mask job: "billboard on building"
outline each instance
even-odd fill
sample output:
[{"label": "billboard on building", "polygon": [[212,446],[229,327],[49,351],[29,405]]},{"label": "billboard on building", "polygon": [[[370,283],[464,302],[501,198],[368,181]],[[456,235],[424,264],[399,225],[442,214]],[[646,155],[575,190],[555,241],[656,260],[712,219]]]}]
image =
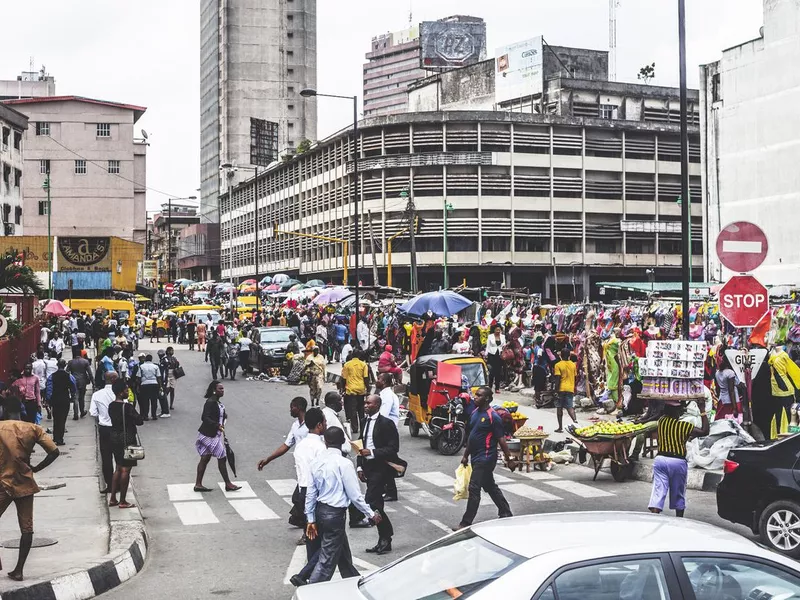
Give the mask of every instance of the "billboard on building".
[{"label": "billboard on building", "polygon": [[542,35],[531,39],[498,48],[496,52],[495,87],[495,100],[497,104],[529,96],[543,94],[543,44]]},{"label": "billboard on building", "polygon": [[48,259],[48,238],[45,236],[7,236],[0,238],[2,241],[2,246],[0,246],[0,253],[5,254],[14,252],[18,255],[22,254],[22,261],[25,266],[29,267],[35,272],[47,272],[49,268]]},{"label": "billboard on building", "polygon": [[158,260],[146,260],[142,262],[142,276],[141,281],[146,285],[155,286],[148,282],[158,282]]},{"label": "billboard on building", "polygon": [[278,160],[278,123],[268,121],[261,119],[250,117],[250,164],[257,166],[265,167]]},{"label": "billboard on building", "polygon": [[420,57],[422,69],[441,69],[461,67],[476,63],[486,58],[486,23],[482,21],[430,21],[421,23],[419,33],[421,49]]},{"label": "billboard on building", "polygon": [[58,258],[58,271],[111,271],[111,237],[69,237],[61,236],[57,238]]}]

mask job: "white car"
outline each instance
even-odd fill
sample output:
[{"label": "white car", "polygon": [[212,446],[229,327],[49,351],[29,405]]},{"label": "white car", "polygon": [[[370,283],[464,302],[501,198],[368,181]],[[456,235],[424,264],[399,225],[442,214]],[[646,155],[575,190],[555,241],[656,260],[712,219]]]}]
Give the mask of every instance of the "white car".
[{"label": "white car", "polygon": [[455,598],[506,600],[777,600],[800,599],[800,563],[774,553],[737,534],[701,522],[645,513],[617,512],[578,512],[534,515],[483,522],[440,539],[364,577],[298,587],[294,595],[295,600],[449,600]]}]

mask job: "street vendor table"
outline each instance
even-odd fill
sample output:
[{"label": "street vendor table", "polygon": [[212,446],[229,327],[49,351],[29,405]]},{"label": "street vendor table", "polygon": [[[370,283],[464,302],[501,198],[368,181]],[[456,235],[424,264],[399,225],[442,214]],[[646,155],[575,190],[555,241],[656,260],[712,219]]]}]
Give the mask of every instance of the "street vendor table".
[{"label": "street vendor table", "polygon": [[550,436],[543,436],[518,438],[520,443],[520,448],[519,452],[511,452],[512,455],[519,454],[515,456],[520,464],[524,463],[526,467],[526,472],[531,473],[531,465],[543,465],[547,463],[547,460],[534,460],[535,454],[543,454],[543,447],[544,441]]}]

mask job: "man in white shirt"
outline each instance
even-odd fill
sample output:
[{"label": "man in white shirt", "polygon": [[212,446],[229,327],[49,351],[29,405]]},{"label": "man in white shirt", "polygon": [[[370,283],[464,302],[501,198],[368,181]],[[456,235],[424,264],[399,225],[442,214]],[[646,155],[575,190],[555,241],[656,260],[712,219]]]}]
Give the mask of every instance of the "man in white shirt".
[{"label": "man in white shirt", "polygon": [[[292,499],[294,505],[292,511],[297,519],[305,520],[305,507],[306,489],[310,485],[312,464],[318,455],[326,450],[322,436],[326,427],[325,416],[320,408],[311,408],[305,414],[305,419],[304,423],[308,430],[308,434],[295,447],[294,455],[297,484],[295,495]],[[310,559],[313,552],[307,547],[307,559]]]},{"label": "man in white shirt", "polygon": [[342,429],[345,433],[345,442],[342,446],[342,454],[349,454],[351,449],[350,438],[347,431],[343,426],[337,414],[343,410],[343,404],[341,396],[338,392],[332,391],[327,393],[324,398],[324,405],[322,409],[326,422],[326,427],[330,428],[335,427]]},{"label": "man in white shirt", "polygon": [[353,347],[348,340],[343,346],[340,352],[340,360],[341,364],[346,363],[349,356],[353,352]]},{"label": "man in white shirt", "polygon": [[39,379],[40,387],[42,391],[46,389],[47,371],[47,365],[44,359],[44,353],[40,350],[37,354],[37,359],[32,364],[32,373]]},{"label": "man in white shirt", "polygon": [[[303,397],[298,396],[292,399],[290,403],[290,414],[294,420],[289,433],[284,443],[279,446],[268,458],[260,460],[258,464],[258,470],[260,471],[271,462],[287,453],[290,449],[305,438],[308,434],[308,429],[305,423],[305,417],[307,406],[307,400]],[[295,489],[292,499],[295,506],[292,511],[290,514],[289,523],[297,527],[304,527],[305,523],[302,513],[302,507],[300,507],[300,515],[294,509],[298,507],[298,503],[294,501],[300,496],[299,484]]]},{"label": "man in white shirt", "polygon": [[[320,545],[317,560],[308,579],[308,584],[330,580],[337,565],[343,578],[360,576],[352,563],[352,557],[345,528],[347,506],[352,503],[376,524],[380,523],[381,515],[373,511],[364,500],[352,462],[341,455],[340,448],[344,441],[344,432],[336,427],[325,431],[326,450],[317,459],[312,468],[312,480],[307,490],[305,508],[308,523],[306,531],[308,538]],[[307,583],[300,573],[289,580],[296,586]]]},{"label": "man in white shirt", "polygon": [[103,477],[106,485],[101,493],[106,494],[111,490],[112,478],[114,470],[111,431],[112,424],[108,412],[108,407],[110,403],[115,401],[115,395],[112,390],[113,383],[118,379],[118,375],[114,370],[104,374],[105,387],[93,393],[91,398],[89,410],[90,415],[97,418],[99,447],[101,459]]},{"label": "man in white shirt", "polygon": [[393,421],[396,427],[399,427],[399,399],[393,390],[393,378],[391,374],[387,373],[383,373],[378,376],[376,383],[376,388],[381,398],[381,402],[380,413]]},{"label": "man in white shirt", "polygon": [[57,358],[61,359],[64,348],[64,342],[61,336],[60,332],[57,331],[54,336],[53,340],[50,340],[48,348],[53,352],[54,352]]}]

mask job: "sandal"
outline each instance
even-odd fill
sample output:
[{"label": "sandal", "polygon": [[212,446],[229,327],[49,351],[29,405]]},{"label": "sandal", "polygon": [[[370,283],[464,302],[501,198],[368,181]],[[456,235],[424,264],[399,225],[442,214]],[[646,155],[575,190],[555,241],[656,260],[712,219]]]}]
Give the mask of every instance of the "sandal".
[{"label": "sandal", "polygon": [[122,509],[136,508],[136,505],[128,502],[120,502],[118,505],[119,508]]},{"label": "sandal", "polygon": [[194,486],[193,491],[196,492],[212,492],[213,490],[208,488],[204,486]]},{"label": "sandal", "polygon": [[231,487],[226,486],[225,489],[225,491],[231,492],[240,490],[241,488],[241,486],[232,485]]},{"label": "sandal", "polygon": [[118,506],[119,504],[119,502],[115,500],[111,500],[108,505],[111,507]]}]

